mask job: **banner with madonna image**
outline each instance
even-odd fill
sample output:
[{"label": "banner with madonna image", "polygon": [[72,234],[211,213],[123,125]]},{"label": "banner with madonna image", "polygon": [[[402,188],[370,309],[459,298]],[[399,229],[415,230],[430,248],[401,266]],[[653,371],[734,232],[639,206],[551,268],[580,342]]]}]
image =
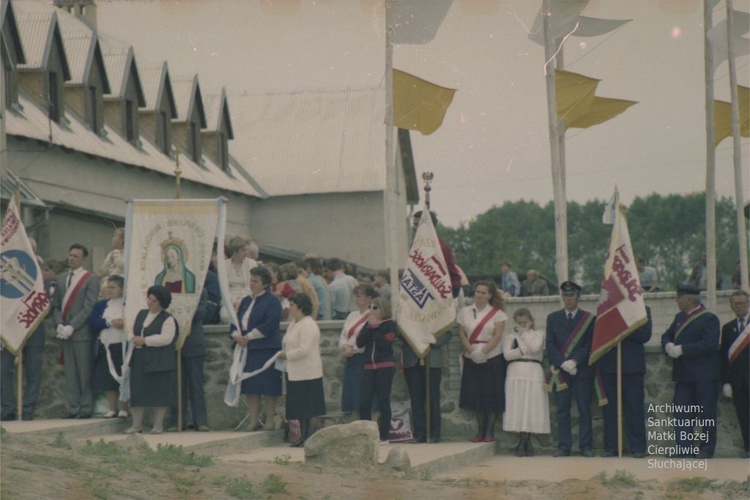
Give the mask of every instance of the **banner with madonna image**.
[{"label": "banner with madonna image", "polygon": [[130,336],[137,313],[146,307],[147,290],[153,285],[165,286],[172,293],[172,301],[167,311],[173,315],[179,326],[179,337],[176,348],[181,348],[190,330],[191,322],[200,298],[211,257],[213,244],[219,228],[225,225],[225,202],[221,199],[180,199],[176,200],[129,200],[126,217],[125,248],[125,330]]},{"label": "banner with madonna image", "polygon": [[14,194],[9,203],[7,212],[2,224],[2,235],[0,245],[0,306],[2,327],[0,333],[4,347],[16,355],[23,347],[27,338],[43,320],[49,311],[50,300],[45,291],[42,272],[22,222]]}]

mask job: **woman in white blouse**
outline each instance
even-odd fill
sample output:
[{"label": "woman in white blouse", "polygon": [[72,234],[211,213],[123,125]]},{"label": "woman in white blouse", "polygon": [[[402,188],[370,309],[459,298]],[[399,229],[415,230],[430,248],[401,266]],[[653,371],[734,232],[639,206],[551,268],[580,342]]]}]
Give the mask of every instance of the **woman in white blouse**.
[{"label": "woman in white blouse", "polygon": [[178,337],[178,328],[174,317],[165,310],[171,304],[172,296],[165,286],[156,285],[147,289],[147,308],[138,312],[129,340],[134,346],[130,362],[130,375],[131,407],[133,418],[132,426],[124,432],[130,434],[141,432],[143,415],[146,407],[154,407],[153,435],[163,433],[163,420],[168,407],[177,405],[177,385],[176,372],[177,362],[175,344]]},{"label": "woman in white blouse", "polygon": [[316,430],[317,417],[326,414],[324,395],[322,362],[319,349],[320,331],[316,322],[311,316],[313,308],[311,298],[306,293],[299,293],[289,299],[290,305],[290,313],[293,319],[283,339],[283,348],[277,359],[286,360],[287,393],[286,402],[286,420],[300,420],[300,440],[292,444],[293,447],[302,447],[304,443]]},{"label": "woman in white blouse", "polygon": [[534,456],[531,433],[550,434],[550,421],[548,395],[543,388],[544,380],[544,372],[542,366],[543,352],[546,332],[534,329],[534,321],[531,312],[525,308],[515,310],[513,317],[517,326],[503,338],[503,353],[508,365],[506,381],[506,409],[503,419],[503,430],[520,433],[518,444],[515,451],[516,456]]},{"label": "woman in white blouse", "polygon": [[460,338],[464,351],[462,355],[463,366],[459,404],[460,408],[475,411],[478,430],[472,442],[494,442],[494,428],[498,415],[504,411],[505,403],[504,392],[505,364],[502,354],[501,340],[507,317],[503,310],[503,298],[493,281],[481,281],[475,284],[475,303],[460,310],[457,317]]}]

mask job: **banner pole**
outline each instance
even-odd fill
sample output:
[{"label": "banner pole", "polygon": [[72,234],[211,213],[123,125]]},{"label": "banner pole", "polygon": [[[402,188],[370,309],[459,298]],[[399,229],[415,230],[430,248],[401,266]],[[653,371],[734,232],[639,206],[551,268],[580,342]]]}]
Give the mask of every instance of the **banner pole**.
[{"label": "banner pole", "polygon": [[622,458],[623,449],[622,428],[622,360],[621,341],[617,345],[617,397],[617,416],[618,450],[618,457]]},{"label": "banner pole", "polygon": [[17,419],[18,421],[22,420],[23,396],[23,345],[18,351],[16,359],[17,361]]},{"label": "banner pole", "polygon": [[[426,439],[429,439],[431,435],[431,412],[430,389],[430,373],[429,362],[426,357],[429,356],[430,349],[429,348],[425,357],[425,358],[420,359],[420,363],[423,363],[425,367],[425,403]],[[424,187],[425,195],[425,210],[429,212],[430,210],[430,202],[431,182],[434,178],[434,174],[431,172],[424,172],[421,177],[425,183]],[[431,217],[431,213],[427,215]]]}]

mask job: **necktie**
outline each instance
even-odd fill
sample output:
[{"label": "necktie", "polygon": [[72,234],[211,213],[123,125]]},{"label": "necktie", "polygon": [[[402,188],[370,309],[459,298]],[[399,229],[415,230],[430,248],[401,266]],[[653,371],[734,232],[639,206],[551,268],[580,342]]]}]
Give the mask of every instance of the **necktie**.
[{"label": "necktie", "polygon": [[568,321],[572,321],[573,319],[573,313],[569,312],[568,311],[567,318],[568,316]]},{"label": "necktie", "polygon": [[67,281],[66,289],[70,289],[71,283],[72,283],[73,275],[74,273],[71,271],[68,276]]},{"label": "necktie", "polygon": [[744,330],[745,326],[745,318],[739,318],[739,328],[738,332],[740,332],[740,333]]}]

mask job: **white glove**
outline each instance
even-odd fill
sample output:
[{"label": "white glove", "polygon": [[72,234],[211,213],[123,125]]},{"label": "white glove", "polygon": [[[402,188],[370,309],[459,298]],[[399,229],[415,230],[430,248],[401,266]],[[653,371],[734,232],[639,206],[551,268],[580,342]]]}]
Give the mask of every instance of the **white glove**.
[{"label": "white glove", "polygon": [[681,345],[677,345],[673,347],[672,352],[673,353],[672,358],[676,359],[683,355],[683,349]]},{"label": "white glove", "polygon": [[724,385],[723,383],[722,389],[723,395],[727,398],[732,398],[732,388],[730,384],[729,383],[725,383]]},{"label": "white glove", "polygon": [[426,339],[428,344],[433,345],[435,345],[437,342],[435,335],[431,334],[427,334]]},{"label": "white glove", "polygon": [[565,361],[561,364],[561,369],[571,374],[571,375],[575,375],[575,372],[577,372],[577,364],[574,360],[570,359]]},{"label": "white glove", "polygon": [[69,326],[66,326],[62,324],[59,324],[56,329],[57,334],[56,337],[57,338],[62,340],[66,340],[72,333],[72,327],[70,327],[70,334],[68,334],[68,330]]},{"label": "white glove", "polygon": [[475,363],[480,364],[486,363],[487,359],[486,355],[481,351],[481,348],[477,348],[471,352],[469,356]]},{"label": "white glove", "polygon": [[570,375],[575,376],[577,373],[577,367],[573,367],[569,372]]},{"label": "white glove", "polygon": [[667,355],[673,358],[675,358],[674,357],[673,349],[675,348],[675,344],[671,342],[670,342],[665,345],[665,351]]}]

